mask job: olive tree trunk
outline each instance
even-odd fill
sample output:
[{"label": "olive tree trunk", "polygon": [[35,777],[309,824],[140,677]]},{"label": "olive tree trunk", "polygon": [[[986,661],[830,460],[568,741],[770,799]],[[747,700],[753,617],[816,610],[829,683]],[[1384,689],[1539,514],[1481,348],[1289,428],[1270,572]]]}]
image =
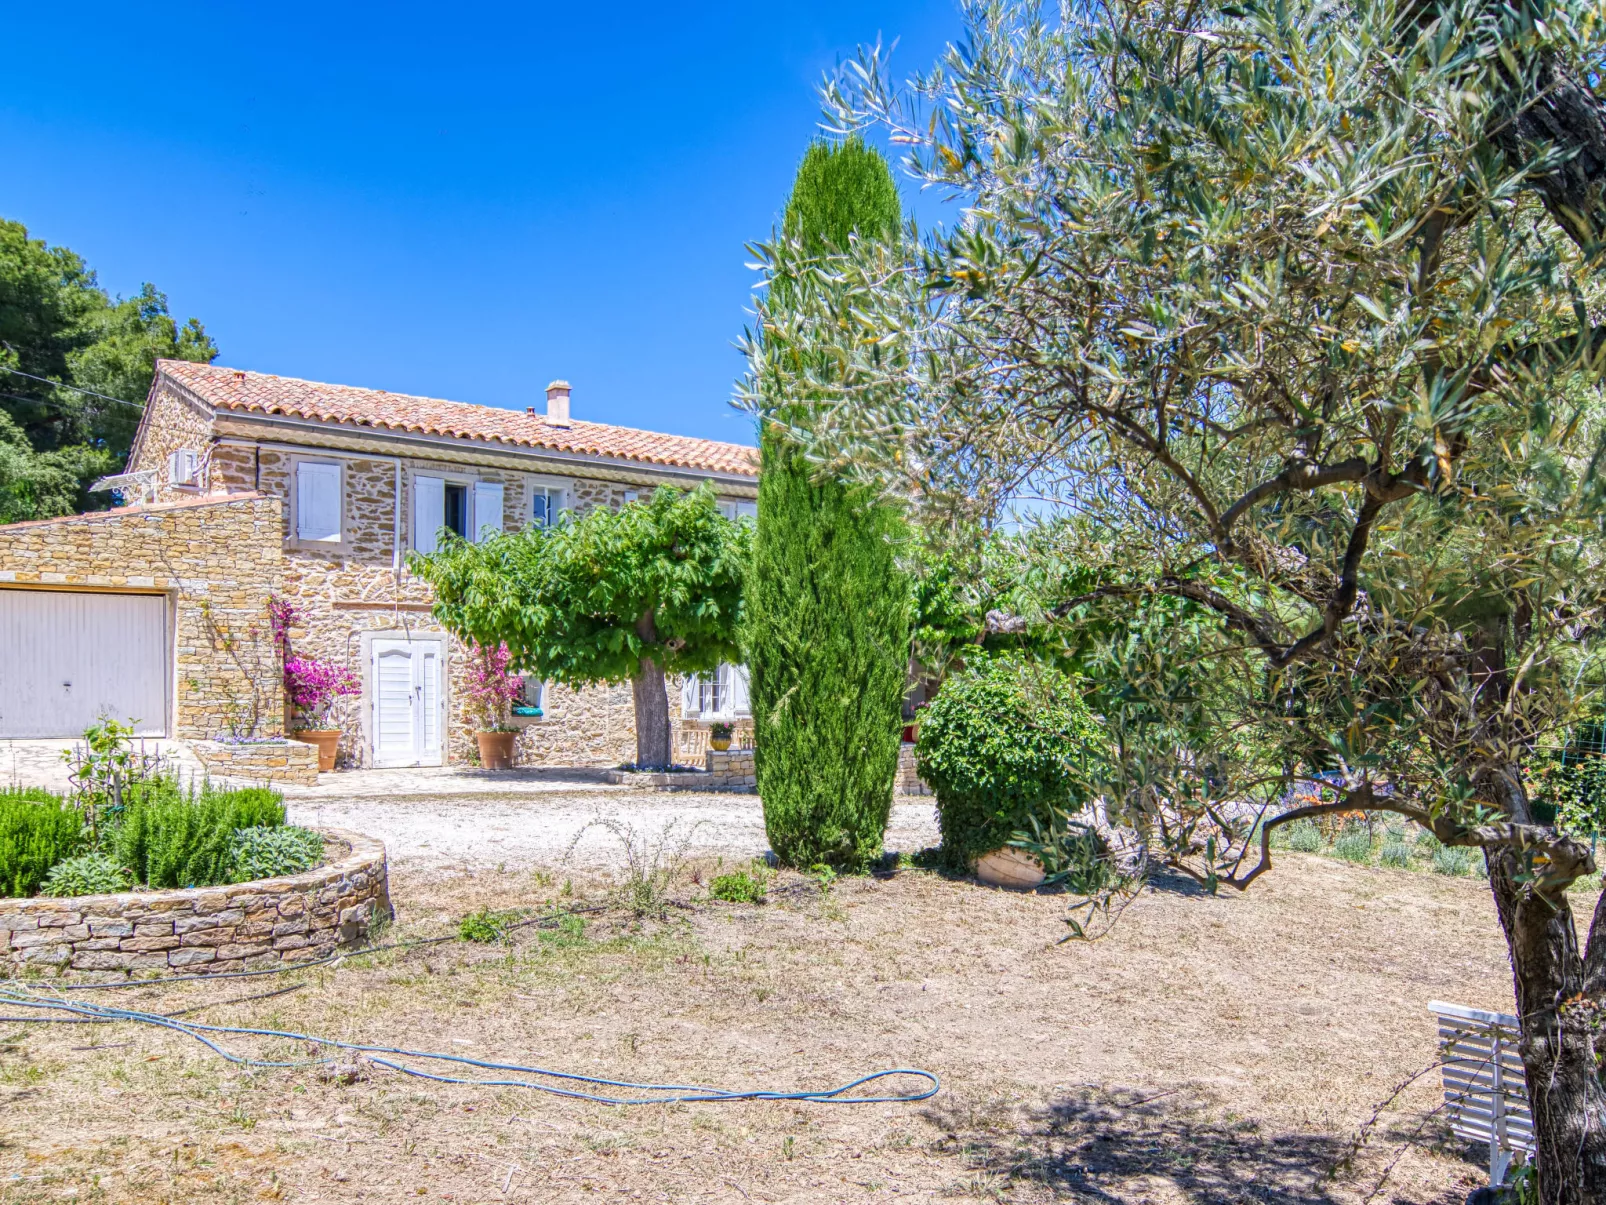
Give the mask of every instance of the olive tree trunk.
[{"label": "olive tree trunk", "polygon": [[[636,747],[636,765],[638,769],[667,767],[671,762],[671,732],[664,669],[655,659],[645,655],[640,658],[638,673],[632,678]],[[636,632],[647,645],[654,645],[657,639],[653,614],[650,610],[637,621]]]},{"label": "olive tree trunk", "polygon": [[[1520,1027],[1520,1051],[1534,1124],[1539,1205],[1606,1205],[1606,1092],[1600,1077],[1596,1046],[1606,1054],[1606,1035],[1598,1036],[1600,1002],[1606,983],[1606,910],[1598,900],[1587,944],[1582,954],[1564,885],[1546,886],[1535,878],[1539,865],[1510,844],[1486,849],[1490,887],[1508,946]],[[1519,766],[1502,766],[1491,772],[1486,780],[1496,798],[1503,795],[1508,813],[1517,823],[1532,823]]]}]

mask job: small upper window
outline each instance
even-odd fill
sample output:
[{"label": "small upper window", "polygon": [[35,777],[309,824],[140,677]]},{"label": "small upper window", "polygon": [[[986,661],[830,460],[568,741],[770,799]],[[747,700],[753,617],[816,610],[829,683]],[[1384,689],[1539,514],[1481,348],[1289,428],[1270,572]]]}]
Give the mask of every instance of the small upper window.
[{"label": "small upper window", "polygon": [[734,521],[744,519],[756,520],[757,512],[757,501],[745,500],[722,500],[719,504],[720,512],[726,517]]},{"label": "small upper window", "polygon": [[531,487],[531,506],[530,521],[534,526],[551,527],[557,523],[565,504],[565,492],[561,487],[534,483]]},{"label": "small upper window", "polygon": [[342,469],[339,463],[301,462],[296,465],[296,536],[301,541],[339,543],[342,537]]},{"label": "small upper window", "polygon": [[465,539],[469,534],[468,519],[468,505],[469,491],[466,485],[447,482],[444,487],[444,509],[442,525]]}]

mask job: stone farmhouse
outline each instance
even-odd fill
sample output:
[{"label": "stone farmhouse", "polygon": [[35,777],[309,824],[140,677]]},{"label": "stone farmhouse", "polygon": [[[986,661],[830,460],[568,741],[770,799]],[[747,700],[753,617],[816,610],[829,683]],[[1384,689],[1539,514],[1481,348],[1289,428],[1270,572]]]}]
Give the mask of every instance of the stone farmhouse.
[{"label": "stone farmhouse", "polygon": [[[158,370],[120,489],[128,504],[110,511],[0,528],[0,739],[75,735],[101,711],[133,721],[142,733],[193,740],[282,730],[283,700],[267,609],[273,595],[293,606],[292,651],[351,668],[363,690],[336,703],[343,764],[381,767],[443,764],[468,759],[475,740],[461,697],[467,654],[431,617],[429,589],[406,570],[406,553],[432,550],[442,527],[473,540],[599,506],[618,506],[664,484],[688,488],[710,481],[732,518],[756,514],[757,455],[752,447],[636,430],[572,418],[568,383],[549,385],[544,412],[520,412],[164,359]],[[570,690],[530,681],[525,700],[542,714],[520,720],[519,762],[534,765],[610,765],[634,756],[633,710],[628,685]],[[699,730],[714,720],[740,721],[746,711],[745,670],[726,666],[706,680],[677,683],[670,701],[687,755],[700,755]]]}]

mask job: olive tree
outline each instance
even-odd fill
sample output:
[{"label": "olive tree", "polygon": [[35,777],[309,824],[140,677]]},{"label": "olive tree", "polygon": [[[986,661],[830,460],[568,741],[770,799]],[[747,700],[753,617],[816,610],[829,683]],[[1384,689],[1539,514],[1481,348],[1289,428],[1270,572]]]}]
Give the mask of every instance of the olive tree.
[{"label": "olive tree", "polygon": [[[1513,969],[1543,1202],[1606,1202],[1606,1102],[1596,1021],[1606,1000],[1606,904],[1579,942],[1567,887],[1595,869],[1589,845],[1534,818],[1524,779],[1531,748],[1598,696],[1602,596],[1601,197],[1600,107],[1587,83],[1601,65],[1606,23],[1575,0],[1526,5],[1380,0],[1112,1],[1045,11],[1004,1],[968,5],[969,40],[907,88],[890,81],[878,50],[864,52],[826,91],[841,129],[883,128],[908,149],[911,172],[962,201],[962,218],[903,257],[859,246],[813,268],[812,306],[761,313],[749,389],[792,373],[821,400],[807,441],[817,461],[858,473],[913,508],[985,508],[1024,488],[1053,492],[1097,531],[1078,554],[1096,582],[1048,608],[1069,625],[1121,635],[1155,614],[1187,621],[1186,640],[1103,638],[1089,652],[1124,689],[1102,701],[1117,747],[1104,791],[1112,813],[1154,858],[1217,888],[1245,888],[1270,867],[1275,829],[1299,817],[1351,811],[1395,815],[1483,855]],[[777,272],[801,263],[803,251],[782,237],[763,249]],[[833,346],[830,373],[791,348]],[[913,350],[894,364],[872,352],[891,340]]]},{"label": "olive tree", "polygon": [[750,538],[747,526],[720,515],[712,488],[705,486],[691,493],[661,486],[651,498],[613,509],[600,507],[551,527],[532,526],[476,544],[450,537],[434,555],[411,554],[408,566],[435,588],[434,616],[453,634],[487,648],[507,645],[512,669],[571,686],[630,681],[633,693],[638,767],[664,767],[673,760],[665,673],[711,672],[722,661],[740,661],[737,636]]}]

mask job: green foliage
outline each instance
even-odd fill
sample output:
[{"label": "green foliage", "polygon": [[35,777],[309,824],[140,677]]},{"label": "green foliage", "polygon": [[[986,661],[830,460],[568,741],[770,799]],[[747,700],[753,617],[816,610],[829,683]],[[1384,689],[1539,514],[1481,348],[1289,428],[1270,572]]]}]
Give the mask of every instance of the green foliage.
[{"label": "green foliage", "polygon": [[1322,850],[1324,842],[1319,827],[1309,820],[1299,820],[1282,827],[1279,831],[1282,835],[1282,843],[1287,849],[1299,852],[1314,853]]},{"label": "green foliage", "polygon": [[1596,710],[1567,732],[1558,744],[1537,749],[1524,766],[1531,803],[1537,819],[1554,824],[1563,831],[1582,836],[1589,836],[1606,830],[1606,723]]},{"label": "green foliage", "polygon": [[1433,870],[1437,873],[1450,876],[1465,876],[1472,873],[1474,855],[1473,851],[1464,848],[1440,845],[1433,853],[1431,861]]},{"label": "green foliage", "polygon": [[1057,818],[1081,808],[1103,753],[1103,734],[1070,679],[1040,665],[1004,657],[987,659],[951,678],[923,714],[916,753],[919,772],[936,795],[943,848],[961,863],[1000,847],[1020,832],[1053,833]]},{"label": "green foliage", "polygon": [[484,908],[463,917],[460,922],[458,932],[462,940],[487,944],[506,941],[509,926],[520,919],[520,913],[511,910],[497,911]]},{"label": "green foliage", "polygon": [[[0,371],[0,516],[0,522],[46,517],[109,505],[109,494],[89,495],[84,489],[94,477],[116,471],[125,460],[159,357],[211,362],[218,350],[194,318],[181,327],[169,315],[166,297],[148,283],[133,297],[114,301],[99,287],[94,273],[71,251],[29,238],[23,224],[0,219],[0,363],[46,381]],[[74,385],[130,403],[124,406],[59,386]]]},{"label": "green foliage", "polygon": [[[658,696],[646,701],[662,715],[667,741],[667,698],[660,678],[644,679],[644,666],[670,673],[707,672],[723,661],[741,661],[738,636],[750,526],[721,516],[712,487],[705,485],[690,493],[663,486],[650,498],[615,509],[599,507],[549,528],[532,526],[475,544],[451,537],[433,555],[410,554],[409,567],[435,588],[435,618],[458,637],[486,648],[508,647],[511,669],[571,686],[633,681],[639,691],[652,684]],[[664,760],[641,746],[647,735],[638,727],[638,765],[655,765]]]},{"label": "green foliage", "polygon": [[750,873],[746,870],[738,870],[733,872],[717,876],[710,883],[709,893],[712,898],[733,903],[758,903],[764,900],[767,884],[767,877],[761,870]]},{"label": "green foliage", "polygon": [[1382,846],[1379,856],[1379,863],[1384,866],[1399,868],[1410,868],[1412,860],[1412,847],[1403,841],[1386,841]]},{"label": "green foliage", "polygon": [[170,779],[158,779],[131,787],[121,824],[111,839],[116,861],[132,870],[137,880],[153,888],[179,888],[232,882],[235,852],[234,834],[239,829],[283,826],[284,806],[279,793],[265,788],[221,790],[208,783],[198,789],[183,790]]},{"label": "green foliage", "polygon": [[[900,515],[863,489],[848,486],[805,456],[794,435],[811,422],[812,396],[784,390],[768,395],[761,418],[761,470],[746,632],[754,720],[757,782],[772,850],[787,865],[861,868],[880,855],[896,774],[910,637],[910,589],[895,560],[904,529]],[[883,157],[855,138],[843,143],[810,145],[797,176],[782,226],[815,256],[824,256],[856,239],[891,242],[901,220],[897,191]],[[795,278],[772,275],[769,290],[778,305],[799,297]]]},{"label": "green foliage", "polygon": [[61,798],[41,789],[26,788],[0,792],[0,897],[26,897],[36,894],[53,866],[79,849],[83,841],[83,824],[81,814]]},{"label": "green foliage", "polygon": [[296,826],[276,825],[237,828],[231,837],[230,882],[240,882],[297,874],[317,866],[323,858],[325,840],[318,833]]},{"label": "green foliage", "polygon": [[1361,826],[1351,828],[1340,834],[1333,844],[1332,853],[1342,860],[1357,864],[1369,864],[1372,858],[1373,844],[1370,834]]},{"label": "green foliage", "polygon": [[115,893],[129,890],[132,884],[132,877],[128,870],[122,867],[108,854],[102,851],[89,851],[65,858],[52,867],[42,885],[41,895],[68,897]]}]

